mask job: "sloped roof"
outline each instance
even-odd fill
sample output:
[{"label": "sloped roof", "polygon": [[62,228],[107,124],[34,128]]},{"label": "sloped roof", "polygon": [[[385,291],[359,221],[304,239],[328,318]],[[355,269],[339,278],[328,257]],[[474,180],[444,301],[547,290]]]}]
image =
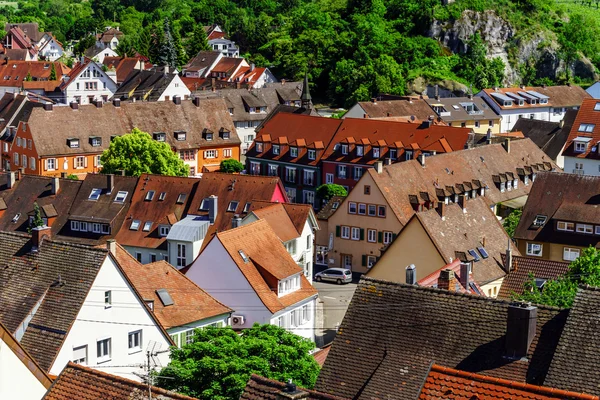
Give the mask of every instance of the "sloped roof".
[{"label": "sloped roof", "polygon": [[[153,70],[139,70],[131,68],[129,74],[121,81],[117,75],[118,82],[122,82],[114,95],[115,98],[127,99],[131,97],[151,101],[157,101],[167,88],[172,81],[177,75],[173,73],[165,73],[161,71]],[[119,73],[117,69],[117,74]]]},{"label": "sloped roof", "polygon": [[[555,231],[553,221],[557,220],[600,224],[600,177],[553,172],[538,174],[529,194],[523,213],[515,232],[514,237],[518,239],[576,245],[581,246],[596,245],[600,239],[593,235],[583,235],[566,232]],[[543,215],[547,217],[547,222],[541,227],[534,227],[533,223],[537,215]]]},{"label": "sloped roof", "polygon": [[10,23],[6,22],[4,29],[7,33],[12,27],[17,27],[34,41],[37,42],[43,38],[44,32],[39,31],[39,27],[38,23]]},{"label": "sloped roof", "polygon": [[569,109],[565,115],[562,122],[553,122],[534,119],[522,118],[518,119],[512,130],[514,132],[518,131],[522,132],[524,136],[529,138],[545,152],[548,156],[554,160],[560,155],[562,150],[566,143],[575,118],[577,114],[576,110]]},{"label": "sloped roof", "polygon": [[[492,89],[485,89],[483,90],[497,105],[501,110],[514,110],[549,107],[565,107],[567,108],[580,106],[584,100],[592,97],[586,91],[579,86],[575,85],[555,85],[557,86],[534,87],[515,87]],[[518,95],[519,92],[527,92],[532,91],[548,97],[548,103],[531,105],[525,101],[523,106],[515,105],[513,99],[513,106],[506,107],[499,103],[492,95],[494,93],[504,95],[508,93],[513,93]]]},{"label": "sloped roof", "polygon": [[487,400],[528,400],[532,399],[547,400],[573,400],[578,399],[595,400],[599,397],[580,393],[540,386],[498,378],[494,378],[433,364],[428,375],[418,398],[422,400],[445,399],[478,399],[483,398]]},{"label": "sloped roof", "polygon": [[[595,109],[600,100],[590,98],[583,101],[572,126],[566,144],[562,153],[563,156],[600,160],[600,151],[598,151],[600,140],[600,110]],[[587,145],[587,149],[582,152],[575,152],[574,140],[578,137],[583,137],[591,139]],[[582,124],[592,124],[593,128],[591,132],[585,132],[579,130]]]},{"label": "sloped roof", "polygon": [[184,66],[184,70],[189,71],[199,71],[203,69],[211,66],[219,57],[221,53],[216,51],[201,51]]},{"label": "sloped roof", "polygon": [[536,335],[527,353],[527,360],[505,358],[505,341],[507,314],[509,302],[490,298],[367,278],[363,278],[357,288],[317,381],[316,390],[350,398],[379,398],[383,392],[390,399],[416,399],[432,362],[469,372],[532,384],[542,384],[544,380],[568,313],[552,307],[538,306]]},{"label": "sloped roof", "polygon": [[416,283],[420,286],[438,288],[438,281],[442,270],[449,269],[454,272],[456,279],[456,284],[453,290],[462,293],[468,293],[476,295],[485,295],[485,294],[478,284],[470,277],[469,287],[463,286],[460,280],[461,276],[461,260],[457,258],[450,263],[426,276]]},{"label": "sloped roof", "polygon": [[[139,178],[137,186],[131,195],[131,204],[127,212],[128,218],[124,220],[116,237],[117,242],[126,246],[133,246],[151,248],[166,248],[166,237],[159,237],[159,225],[172,225],[174,221],[179,221],[186,213],[193,194],[200,180],[193,178],[142,174]],[[130,230],[131,220],[140,220],[143,225],[147,221],[152,221],[152,226],[150,232],[145,232],[141,229],[137,230]],[[148,191],[155,191],[153,200],[145,200]],[[182,201],[178,203],[179,197],[184,194]],[[164,199],[160,200],[163,192]]]},{"label": "sloped roof", "polygon": [[[89,400],[97,399],[128,400],[145,398],[148,392],[148,385],[143,383],[112,375],[105,372],[90,368],[70,362],[65,367],[42,400],[70,400],[74,399]],[[166,390],[152,385],[151,390],[153,398],[168,400],[194,400],[193,398],[172,392]]]},{"label": "sloped roof", "polygon": [[395,117],[409,117],[413,116],[417,119],[422,120],[428,120],[430,116],[434,116],[435,112],[424,99],[412,98],[410,99],[406,98],[401,100],[378,100],[374,102],[369,102],[367,101],[358,103],[366,114],[368,118]]},{"label": "sloped roof", "polygon": [[[483,98],[479,97],[448,97],[446,98],[438,98],[440,99],[431,98],[424,100],[432,107],[438,105],[442,105],[448,114],[440,115],[441,119],[447,122],[471,120],[497,120],[501,117],[492,110]],[[474,103],[480,112],[478,113],[469,113],[462,105],[466,103]]]},{"label": "sloped roof", "polygon": [[[246,400],[277,400],[282,398],[277,395],[286,389],[286,384],[259,376],[255,374],[252,374],[240,398]],[[343,400],[341,398],[312,390],[300,388],[297,389],[308,394],[301,399],[314,400]]]},{"label": "sloped roof", "polygon": [[[116,258],[122,270],[138,292],[145,301],[153,301],[153,313],[163,327],[167,329],[197,322],[209,318],[229,313],[233,311],[215,299],[167,262],[161,261],[149,264],[141,264],[121,246],[117,244]],[[173,301],[173,305],[165,306],[156,292],[161,289],[166,289]]]},{"label": "sloped roof", "polygon": [[306,204],[286,203],[279,203],[260,200],[254,200],[250,208],[251,211],[259,211],[266,207],[269,207],[275,204],[277,204],[283,208],[293,224],[299,235],[301,235],[307,221],[314,212],[311,206]]},{"label": "sloped roof", "polygon": [[274,204],[266,207],[251,211],[258,219],[267,221],[280,240],[286,242],[299,237],[300,235],[292,222],[282,204]]},{"label": "sloped roof", "polygon": [[110,27],[97,35],[97,39],[101,42],[106,43],[110,43],[111,40],[115,37],[120,40],[124,35],[124,33],[117,28]]},{"label": "sloped roof", "polygon": [[[245,277],[263,303],[270,312],[275,313],[300,301],[317,295],[317,292],[303,275],[302,270],[291,257],[267,221],[259,220],[249,224],[223,232],[219,232],[213,240],[219,240],[223,246]],[[279,297],[276,292],[277,288],[271,288],[265,278],[265,273],[279,280],[298,274],[301,280],[301,288],[289,294]],[[246,263],[239,253],[240,249],[249,258]]]},{"label": "sloped roof", "polygon": [[[498,295],[499,298],[510,300],[516,294],[522,294],[524,290],[524,284],[530,280],[530,274],[535,278],[546,279],[555,279],[563,275],[568,271],[569,263],[565,262],[554,261],[537,258],[517,256],[513,255],[512,262],[513,269],[504,279]],[[502,254],[502,262],[504,263],[506,254]]]},{"label": "sloped roof", "polygon": [[135,57],[104,57],[103,61],[103,65],[109,68],[115,69],[117,76],[117,82],[122,83],[136,67],[140,61]]},{"label": "sloped roof", "polygon": [[328,220],[336,211],[344,200],[346,196],[333,196],[327,203],[325,206],[320,209],[317,215],[317,219],[322,220]]},{"label": "sloped roof", "polygon": [[57,78],[61,79],[63,75],[67,75],[72,70],[60,62],[36,61],[16,61],[10,60],[8,63],[0,65],[0,86],[21,87],[29,74],[34,81],[47,81],[50,77],[52,66],[54,64]]},{"label": "sloped roof", "polygon": [[0,319],[10,332],[14,332],[36,304],[41,302],[20,342],[45,371],[49,370],[99,271],[107,255],[107,250],[84,246],[66,242],[44,239],[35,253],[31,252],[31,241],[28,235],[4,232],[0,232],[0,262],[3,267],[0,272],[0,305]]},{"label": "sloped roof", "polygon": [[597,328],[598,324],[598,310],[600,306],[600,289],[586,286],[579,288],[554,355],[545,384],[549,386],[564,388],[564,389],[596,395],[600,394],[599,384],[600,380],[600,371],[597,367],[600,357],[599,347],[600,339],[600,333]]},{"label": "sloped roof", "polygon": [[390,207],[401,223],[405,224],[414,213],[409,196],[427,192],[430,199],[438,199],[437,190],[451,187],[456,191],[461,192],[457,185],[472,184],[474,190],[481,186],[486,188],[485,197],[491,205],[527,195],[531,187],[520,180],[516,189],[501,191],[494,181],[494,176],[510,172],[516,178],[520,178],[519,171],[525,167],[536,166],[536,168],[549,170],[557,167],[530,139],[523,139],[510,143],[510,153],[505,150],[501,144],[494,144],[428,157],[424,168],[417,159],[385,166],[379,175],[375,169],[370,169],[366,172],[372,177],[386,199]]}]

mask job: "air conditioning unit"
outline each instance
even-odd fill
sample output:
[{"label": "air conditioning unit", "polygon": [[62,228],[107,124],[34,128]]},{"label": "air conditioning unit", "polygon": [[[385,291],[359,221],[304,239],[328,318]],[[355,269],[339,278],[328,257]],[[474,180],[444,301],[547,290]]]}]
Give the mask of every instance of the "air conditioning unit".
[{"label": "air conditioning unit", "polygon": [[239,327],[244,325],[245,321],[245,320],[244,316],[240,315],[233,315],[231,318],[231,326],[234,327]]}]

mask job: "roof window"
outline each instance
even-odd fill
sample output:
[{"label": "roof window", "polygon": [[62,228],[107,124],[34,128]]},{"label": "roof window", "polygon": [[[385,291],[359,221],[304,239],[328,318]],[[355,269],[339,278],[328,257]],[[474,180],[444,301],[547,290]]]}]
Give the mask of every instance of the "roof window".
[{"label": "roof window", "polygon": [[114,202],[121,203],[123,203],[125,200],[128,194],[128,192],[126,191],[118,191],[116,196],[115,197]]},{"label": "roof window", "polygon": [[339,202],[334,202],[332,205],[332,209],[335,210],[339,207]]},{"label": "roof window", "polygon": [[145,232],[149,232],[151,229],[153,222],[151,221],[146,221],[144,224],[143,229],[141,229]]},{"label": "roof window", "polygon": [[166,289],[157,289],[156,292],[161,301],[165,307],[168,306],[173,305],[174,303],[170,295]]},{"label": "roof window", "polygon": [[155,191],[153,190],[151,190],[147,192],[145,197],[145,201],[149,201],[153,200],[155,193]]},{"label": "roof window", "polygon": [[91,200],[98,200],[101,194],[102,190],[102,189],[97,188],[93,188],[90,194],[88,199]]},{"label": "roof window", "polygon": [[133,220],[130,226],[130,230],[138,231],[140,224],[140,220]]},{"label": "roof window", "polygon": [[164,201],[164,200],[166,196],[166,192],[161,192],[159,195],[159,196],[158,200],[160,201]]},{"label": "roof window", "polygon": [[594,107],[594,111],[600,111],[600,102],[597,102]]},{"label": "roof window", "polygon": [[487,259],[489,256],[489,255],[486,249],[482,246],[481,247],[477,247],[477,249],[481,255],[483,259]]},{"label": "roof window", "polygon": [[547,216],[539,214],[535,217],[535,219],[533,223],[534,226],[539,227],[543,226],[545,224],[547,220]]},{"label": "roof window", "polygon": [[230,212],[235,212],[239,204],[239,201],[231,201],[228,206],[227,211]]},{"label": "roof window", "polygon": [[481,259],[480,257],[474,249],[470,249],[469,251],[468,249],[468,253],[473,257],[475,262],[481,261],[479,260]]},{"label": "roof window", "polygon": [[93,136],[89,138],[90,144],[93,147],[98,147],[102,145],[102,141],[101,137],[95,136]]},{"label": "roof window", "polygon": [[248,256],[245,254],[243,250],[238,250],[238,252],[242,258],[245,264],[246,263],[250,260],[249,259]]},{"label": "roof window", "polygon": [[176,203],[179,204],[183,204],[187,196],[185,193],[181,193],[180,195],[179,193]]},{"label": "roof window", "polygon": [[154,132],[153,135],[154,140],[161,142],[165,142],[166,140],[166,134],[163,132]]},{"label": "roof window", "polygon": [[12,223],[16,223],[19,219],[21,215],[21,213],[18,213],[13,217],[12,222]]},{"label": "roof window", "polygon": [[186,139],[186,131],[175,131],[175,137],[177,141],[185,141]]},{"label": "roof window", "polygon": [[585,132],[589,133],[593,132],[595,125],[596,124],[581,123],[578,129],[579,132]]},{"label": "roof window", "polygon": [[251,202],[247,202],[244,206],[243,212],[245,213],[249,212],[250,206],[251,206]]}]

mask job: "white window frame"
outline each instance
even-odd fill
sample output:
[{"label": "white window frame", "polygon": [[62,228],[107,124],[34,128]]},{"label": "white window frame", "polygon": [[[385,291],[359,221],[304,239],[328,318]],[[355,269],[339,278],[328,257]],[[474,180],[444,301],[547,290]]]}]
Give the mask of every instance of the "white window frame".
[{"label": "white window frame", "polygon": [[[87,365],[88,363],[88,347],[87,345],[84,345],[80,346],[74,346],[73,349],[73,362],[77,364],[83,365]],[[76,351],[77,352],[81,352],[79,351],[83,351],[85,354],[83,358],[79,357],[80,358],[75,358]]]},{"label": "white window frame", "polygon": [[383,244],[390,244],[393,240],[393,232],[389,231],[384,231],[383,234]]},{"label": "white window frame", "polygon": [[290,147],[290,156],[296,158],[294,157],[298,157],[298,148],[296,147]]},{"label": "white window frame", "polygon": [[334,174],[330,173],[326,173],[326,184],[333,184],[334,182]]},{"label": "white window frame", "polygon": [[357,203],[355,202],[349,202],[348,205],[348,213],[351,214],[357,214]]},{"label": "white window frame", "polygon": [[79,231],[80,229],[80,222],[78,221],[71,221],[71,230],[74,231]]},{"label": "white window frame", "polygon": [[341,228],[340,237],[343,239],[350,239],[350,227],[348,226],[341,226]]},{"label": "white window frame", "polygon": [[[558,221],[557,224],[557,230],[560,231],[574,232],[575,228],[575,224],[572,222],[562,221]],[[570,225],[570,229],[569,227]]]},{"label": "white window frame", "polygon": [[542,257],[543,253],[543,245],[538,243],[531,243],[527,242],[526,247],[526,254],[530,256],[541,257]]},{"label": "white window frame", "polygon": [[355,240],[356,241],[360,240],[360,228],[356,227],[351,227],[351,240]]},{"label": "white window frame", "polygon": [[373,243],[377,243],[377,230],[375,229],[368,229],[367,232],[367,242]]},{"label": "white window frame", "polygon": [[97,362],[98,364],[112,360],[111,359],[111,344],[112,338],[103,338],[96,341],[97,357]]},{"label": "white window frame", "polygon": [[368,269],[372,268],[375,264],[377,260],[377,257],[372,255],[367,255],[366,265]]},{"label": "white window frame", "polygon": [[581,254],[581,250],[577,248],[565,247],[563,249],[563,260],[568,261],[573,261],[578,258]]},{"label": "white window frame", "polygon": [[307,153],[309,161],[310,160],[315,160],[316,158],[316,150],[308,149]]},{"label": "white window frame", "polygon": [[594,230],[593,225],[585,224],[576,224],[576,231],[577,233],[588,234],[593,234],[594,232]]},{"label": "white window frame", "polygon": [[129,354],[136,353],[142,351],[142,329],[134,331],[128,333],[128,346]]}]

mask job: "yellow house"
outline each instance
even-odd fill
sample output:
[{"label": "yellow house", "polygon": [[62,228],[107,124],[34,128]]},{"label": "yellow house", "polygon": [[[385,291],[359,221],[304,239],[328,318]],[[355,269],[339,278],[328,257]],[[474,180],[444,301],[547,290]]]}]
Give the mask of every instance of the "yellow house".
[{"label": "yellow house", "polygon": [[518,251],[489,207],[485,198],[467,199],[462,195],[458,203],[447,205],[441,201],[436,208],[416,213],[399,233],[397,237],[373,267],[368,271],[367,276],[378,279],[406,283],[406,267],[412,264],[416,267],[416,281],[421,279],[458,259],[472,264],[471,276],[483,291],[482,295],[495,298],[498,294],[507,269],[502,264],[502,254],[506,252],[509,244],[511,254],[519,255]]},{"label": "yellow house", "polygon": [[479,97],[467,96],[469,97],[436,98],[426,99],[427,102],[440,118],[450,126],[471,128],[474,133],[485,134],[490,130],[492,134],[497,134],[501,132],[501,116],[497,114],[486,102],[483,98]]}]

